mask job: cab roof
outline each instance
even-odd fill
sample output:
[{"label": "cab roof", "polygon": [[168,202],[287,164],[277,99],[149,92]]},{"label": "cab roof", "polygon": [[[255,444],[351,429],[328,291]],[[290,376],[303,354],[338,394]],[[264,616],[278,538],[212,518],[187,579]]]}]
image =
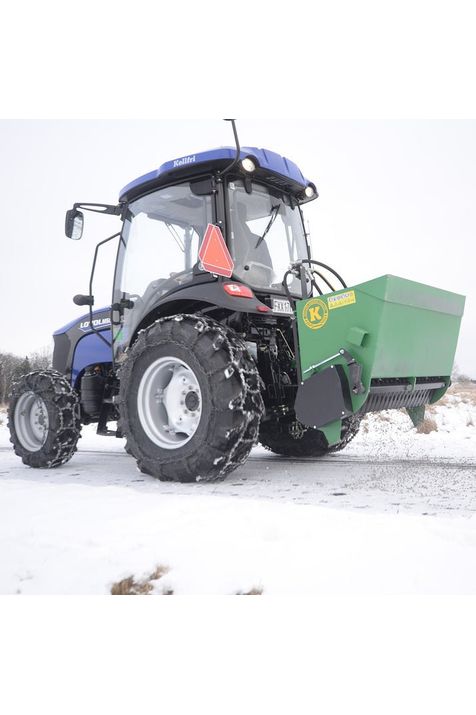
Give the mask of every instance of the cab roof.
[{"label": "cab roof", "polygon": [[[167,184],[174,180],[193,176],[215,170],[222,170],[232,162],[236,155],[236,147],[221,147],[177,158],[166,162],[157,169],[139,177],[125,186],[120,193],[119,201],[130,201],[154,189]],[[252,159],[257,167],[252,176],[260,179],[286,191],[301,195],[300,202],[308,200],[303,193],[305,188],[311,184],[315,192],[313,199],[317,196],[315,185],[304,177],[297,165],[285,157],[267,149],[252,147],[242,147],[240,153],[240,160],[248,157]]]}]

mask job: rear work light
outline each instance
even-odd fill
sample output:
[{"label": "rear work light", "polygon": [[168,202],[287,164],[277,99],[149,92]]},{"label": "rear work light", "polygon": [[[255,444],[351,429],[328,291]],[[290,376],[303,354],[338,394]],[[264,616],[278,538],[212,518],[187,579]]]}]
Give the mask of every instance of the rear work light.
[{"label": "rear work light", "polygon": [[256,166],[252,159],[248,157],[244,158],[241,163],[242,167],[246,172],[251,173],[256,170]]},{"label": "rear work light", "polygon": [[254,297],[253,293],[250,288],[244,285],[237,283],[224,283],[223,287],[226,293],[230,295],[235,297],[246,298],[252,298]]}]

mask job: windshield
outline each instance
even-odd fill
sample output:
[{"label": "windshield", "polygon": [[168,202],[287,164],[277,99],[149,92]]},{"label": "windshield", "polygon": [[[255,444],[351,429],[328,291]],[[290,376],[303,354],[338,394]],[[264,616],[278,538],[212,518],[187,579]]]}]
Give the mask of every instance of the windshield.
[{"label": "windshield", "polygon": [[[231,237],[230,248],[235,264],[234,275],[255,288],[281,292],[283,278],[290,265],[298,260],[308,258],[307,245],[299,207],[291,207],[289,199],[286,195],[274,195],[263,185],[252,183],[252,193],[247,193],[242,181],[236,180],[228,183],[228,192],[231,222]],[[301,284],[299,278],[288,279],[288,287],[293,294],[301,296]]]}]

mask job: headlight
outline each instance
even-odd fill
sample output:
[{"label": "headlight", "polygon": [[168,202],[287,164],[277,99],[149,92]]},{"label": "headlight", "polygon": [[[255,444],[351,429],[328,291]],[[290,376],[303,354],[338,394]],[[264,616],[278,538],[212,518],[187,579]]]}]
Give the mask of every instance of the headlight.
[{"label": "headlight", "polygon": [[305,195],[307,198],[311,198],[314,196],[315,192],[314,188],[310,185],[308,185],[305,190]]}]

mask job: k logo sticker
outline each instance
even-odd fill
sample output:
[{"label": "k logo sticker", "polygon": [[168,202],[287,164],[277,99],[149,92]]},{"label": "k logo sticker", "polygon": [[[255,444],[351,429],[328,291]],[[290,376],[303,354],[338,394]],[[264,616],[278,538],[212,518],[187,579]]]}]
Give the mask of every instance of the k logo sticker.
[{"label": "k logo sticker", "polygon": [[326,324],[328,317],[328,308],[325,302],[317,297],[306,302],[303,308],[302,315],[305,324],[310,328],[314,330],[321,328]]}]

